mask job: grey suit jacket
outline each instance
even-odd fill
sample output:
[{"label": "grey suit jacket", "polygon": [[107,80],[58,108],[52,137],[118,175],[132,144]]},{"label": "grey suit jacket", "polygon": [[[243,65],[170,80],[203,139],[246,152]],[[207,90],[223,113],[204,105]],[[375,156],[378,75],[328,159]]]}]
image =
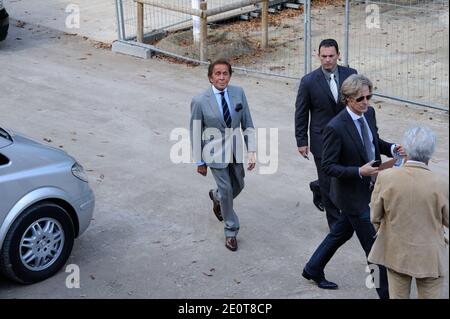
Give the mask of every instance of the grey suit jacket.
[{"label": "grey suit jacket", "polygon": [[231,107],[234,111],[232,119],[231,129],[227,127],[219,108],[211,86],[206,91],[192,99],[191,106],[190,133],[193,161],[197,163],[202,162],[210,167],[219,169],[227,167],[229,163],[233,161],[233,155],[237,163],[243,163],[244,155],[244,150],[242,141],[244,140],[248,152],[256,152],[256,142],[255,131],[245,93],[241,87],[228,85],[228,91]]}]

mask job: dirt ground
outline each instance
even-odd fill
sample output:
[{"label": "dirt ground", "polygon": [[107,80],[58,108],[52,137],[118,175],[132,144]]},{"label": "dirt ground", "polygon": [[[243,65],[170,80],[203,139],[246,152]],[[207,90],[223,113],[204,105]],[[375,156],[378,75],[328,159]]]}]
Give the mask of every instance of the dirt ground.
[{"label": "dirt ground", "polygon": [[[326,269],[327,278],[341,285],[337,291],[326,291],[301,278],[301,270],[314,250],[327,233],[326,216],[314,207],[308,183],[316,177],[314,163],[300,158],[296,148],[294,134],[294,106],[298,81],[237,73],[233,75],[232,84],[244,86],[256,128],[278,128],[278,171],[271,175],[261,175],[258,169],[246,175],[246,187],[235,203],[241,222],[238,252],[232,253],[224,247],[223,227],[212,214],[208,192],[215,182],[210,174],[205,178],[197,175],[193,164],[174,164],[168,155],[175,142],[169,138],[174,128],[188,128],[191,98],[209,86],[205,68],[173,64],[155,59],[143,60],[110,52],[81,37],[64,34],[33,25],[21,28],[12,24],[8,41],[0,43],[0,124],[65,150],[75,157],[85,168],[96,197],[94,219],[86,233],[76,240],[69,263],[80,266],[81,288],[68,289],[65,284],[68,275],[63,269],[53,277],[43,282],[29,286],[18,285],[0,278],[0,298],[209,298],[364,299],[378,298],[374,291],[366,288],[365,256],[355,236],[338,251]],[[448,113],[379,100],[375,102],[380,135],[388,141],[398,141],[404,128],[417,123],[429,125],[438,135],[437,151],[430,165],[431,169],[448,178],[449,170],[449,118]],[[448,280],[443,294],[448,299]]]}]

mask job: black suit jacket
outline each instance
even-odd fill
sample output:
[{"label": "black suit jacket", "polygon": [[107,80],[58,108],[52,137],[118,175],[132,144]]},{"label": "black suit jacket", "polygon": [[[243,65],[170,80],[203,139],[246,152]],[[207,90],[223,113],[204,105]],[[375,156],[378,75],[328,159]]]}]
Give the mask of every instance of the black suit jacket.
[{"label": "black suit jacket", "polygon": [[[320,66],[319,68],[308,74],[303,77],[300,84],[296,100],[295,123],[295,133],[298,147],[306,146],[310,145],[310,151],[314,154],[315,157],[320,157],[322,153],[322,131],[329,121],[343,109],[345,105],[340,100],[340,95],[337,104],[335,101],[327,81]],[[355,69],[338,66],[339,78],[339,92],[342,83],[352,74],[358,73]],[[310,131],[310,144],[308,142],[308,124]],[[309,124],[309,117],[311,113],[311,120]]]},{"label": "black suit jacket", "polygon": [[[371,192],[370,185],[371,177],[360,177],[359,172],[359,167],[369,162],[359,133],[348,111],[344,109],[334,118],[329,123],[324,129],[323,140],[322,168],[326,174],[332,177],[331,182],[330,197],[338,208],[343,211],[350,214],[358,214],[365,210],[370,202]],[[384,141],[378,137],[378,129],[376,125],[375,110],[370,106],[368,110],[364,115],[372,132],[375,149],[375,158],[380,161],[380,154],[392,157],[391,150],[392,144]]]}]

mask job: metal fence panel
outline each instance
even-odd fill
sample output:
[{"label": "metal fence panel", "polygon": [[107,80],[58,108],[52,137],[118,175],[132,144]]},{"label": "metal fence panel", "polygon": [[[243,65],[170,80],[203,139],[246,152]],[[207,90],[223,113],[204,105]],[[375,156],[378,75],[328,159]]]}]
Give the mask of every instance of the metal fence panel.
[{"label": "metal fence panel", "polygon": [[448,18],[449,6],[448,1],[411,1],[355,1],[351,1],[350,14],[350,57],[351,65],[357,68],[360,72],[368,75],[373,81],[379,93],[387,96],[400,98],[400,100],[410,100],[448,110],[449,86],[449,22]]},{"label": "metal fence panel", "polygon": [[[212,60],[221,57],[229,58],[235,67],[251,72],[258,72],[294,78],[299,78],[304,69],[304,57],[303,44],[304,40],[303,17],[303,9],[298,0],[285,1],[275,0],[269,0],[270,9],[269,24],[269,46],[266,50],[261,47],[261,4],[243,6],[238,9],[225,12],[208,18],[208,59]],[[154,35],[156,40],[147,42],[164,52],[196,61],[200,59],[198,47],[194,41],[192,25],[194,17],[178,12],[149,5],[144,5],[144,33],[148,38]],[[136,36],[136,3],[132,0],[122,0],[123,6],[125,30],[125,38],[133,40]],[[242,2],[242,0],[207,0],[208,9],[219,9],[232,4]],[[192,0],[162,0],[160,1],[180,9],[192,8]]]},{"label": "metal fence panel", "polygon": [[[348,64],[370,78],[374,83],[375,91],[378,95],[402,101],[448,110],[449,88],[449,24],[448,20],[449,6],[448,1],[438,0],[381,0],[377,1],[357,0],[350,1],[337,1],[330,5],[312,9],[311,18],[311,24],[312,68],[317,68],[320,64],[317,58],[319,44],[322,39],[333,38],[337,40],[340,46],[341,58],[341,63],[347,62],[344,57],[348,56]],[[346,7],[344,2],[348,3],[349,23],[347,28],[345,16]],[[349,33],[346,39],[346,26]],[[347,40],[348,50],[345,45]]]},{"label": "metal fence panel", "polygon": [[[310,0],[296,0],[290,1],[270,0],[269,33],[269,47],[261,48],[261,21],[259,4],[247,6],[208,18],[208,59],[212,60],[219,57],[229,58],[235,67],[251,72],[257,72],[298,79],[308,71],[319,66],[317,55],[320,41],[325,38],[334,38],[340,43],[342,63],[347,63],[373,80],[377,95],[448,110],[449,63],[448,34],[448,1],[438,0],[334,0],[313,0],[310,15],[305,14],[305,6]],[[144,5],[144,34],[154,36],[147,39],[157,50],[193,61],[199,61],[199,51],[193,35],[193,16],[179,12],[181,8],[192,8],[193,0],[158,0],[177,9],[170,10],[148,5]],[[126,39],[136,38],[136,3],[132,0],[116,0],[123,5],[123,33]],[[217,9],[243,0],[207,0],[208,9]],[[307,20],[311,20],[311,29],[307,29]]]}]

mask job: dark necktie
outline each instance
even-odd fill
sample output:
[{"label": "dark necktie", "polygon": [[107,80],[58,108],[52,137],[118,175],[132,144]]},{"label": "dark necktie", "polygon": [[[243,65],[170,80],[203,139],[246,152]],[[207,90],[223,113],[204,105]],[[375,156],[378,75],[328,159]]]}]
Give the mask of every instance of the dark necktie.
[{"label": "dark necktie", "polygon": [[222,107],[224,120],[228,128],[229,127],[230,129],[231,125],[231,121],[232,122],[230,114],[228,107],[228,105],[225,98],[224,93],[226,92],[220,92],[222,99]]},{"label": "dark necktie", "polygon": [[360,125],[362,138],[363,140],[366,153],[368,160],[371,161],[375,159],[375,155],[371,147],[372,143],[370,140],[365,123],[363,118],[362,117],[358,119],[358,121]]}]

